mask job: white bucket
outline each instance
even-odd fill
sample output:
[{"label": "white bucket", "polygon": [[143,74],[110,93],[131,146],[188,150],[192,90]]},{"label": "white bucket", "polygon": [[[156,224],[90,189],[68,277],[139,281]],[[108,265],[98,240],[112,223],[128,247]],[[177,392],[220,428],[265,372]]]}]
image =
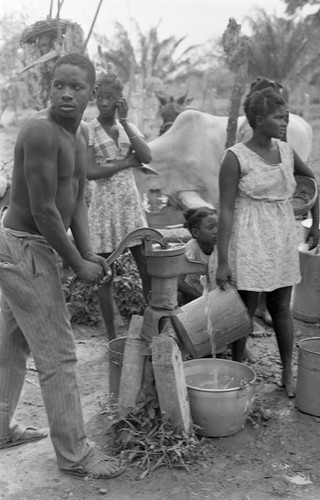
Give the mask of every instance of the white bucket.
[{"label": "white bucket", "polygon": [[296,319],[311,323],[315,323],[320,322],[320,254],[319,247],[308,251],[308,244],[300,244],[298,248],[299,252],[300,268],[302,278],[301,282],[294,286],[293,291],[293,315]]},{"label": "white bucket", "polygon": [[[306,237],[310,228],[312,224],[312,218],[309,218],[302,221],[301,224],[304,230],[304,237]],[[319,231],[320,229],[320,217],[319,219]]]}]

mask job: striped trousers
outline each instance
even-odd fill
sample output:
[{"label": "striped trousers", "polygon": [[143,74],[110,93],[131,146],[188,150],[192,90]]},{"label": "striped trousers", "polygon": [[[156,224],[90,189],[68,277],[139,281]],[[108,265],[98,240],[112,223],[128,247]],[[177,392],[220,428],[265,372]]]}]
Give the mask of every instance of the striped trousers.
[{"label": "striped trousers", "polygon": [[73,332],[69,320],[63,291],[57,265],[57,255],[42,236],[0,228],[0,285],[2,292],[0,326],[0,442],[7,439],[10,434],[10,423],[17,405],[25,377],[27,357],[31,349],[38,374],[42,393],[47,414],[52,442],[56,453],[58,466],[62,468],[74,468],[85,463],[92,452],[85,435],[83,418],[75,369],[77,359]]}]

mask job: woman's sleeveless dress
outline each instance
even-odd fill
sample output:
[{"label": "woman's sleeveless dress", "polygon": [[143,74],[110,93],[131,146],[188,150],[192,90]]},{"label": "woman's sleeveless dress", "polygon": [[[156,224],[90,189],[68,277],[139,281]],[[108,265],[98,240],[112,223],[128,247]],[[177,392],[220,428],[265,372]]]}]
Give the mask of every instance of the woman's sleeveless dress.
[{"label": "woman's sleeveless dress", "polygon": [[300,281],[299,261],[295,220],[291,201],[296,185],[294,174],[294,164],[293,151],[287,143],[276,140],[279,150],[281,160],[280,164],[272,164],[265,160],[241,142],[228,149],[236,155],[240,164],[240,177],[236,199],[233,223],[229,248],[229,264],[238,290],[259,291],[271,291],[281,287],[292,286]]}]

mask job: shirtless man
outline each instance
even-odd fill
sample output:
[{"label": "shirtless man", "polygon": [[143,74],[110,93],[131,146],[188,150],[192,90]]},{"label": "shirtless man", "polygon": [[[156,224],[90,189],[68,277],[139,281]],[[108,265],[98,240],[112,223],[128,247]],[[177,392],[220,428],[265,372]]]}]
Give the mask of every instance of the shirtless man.
[{"label": "shirtless man", "polygon": [[[89,59],[79,53],[69,53],[58,60],[54,69],[51,91],[51,107],[34,114],[21,130],[16,142],[10,206],[5,214],[0,232],[0,284],[2,291],[0,334],[0,449],[44,438],[46,434],[29,427],[23,427],[12,420],[21,391],[25,374],[27,357],[31,349],[38,372],[49,423],[51,438],[56,454],[59,468],[65,472],[75,475],[107,478],[119,475],[123,470],[117,459],[108,457],[90,446],[85,435],[83,419],[75,371],[76,355],[73,334],[69,320],[57,266],[58,254],[68,263],[78,277],[90,283],[97,283],[109,269],[102,258],[94,254],[91,249],[84,192],[86,175],[87,129],[81,118],[88,103],[96,94],[94,66]],[[68,227],[72,230],[75,246],[67,234]]]}]

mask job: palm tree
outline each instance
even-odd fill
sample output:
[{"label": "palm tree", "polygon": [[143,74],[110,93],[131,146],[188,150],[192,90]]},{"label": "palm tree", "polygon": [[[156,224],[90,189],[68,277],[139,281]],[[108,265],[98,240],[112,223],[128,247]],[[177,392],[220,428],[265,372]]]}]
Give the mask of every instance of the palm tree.
[{"label": "palm tree", "polygon": [[160,40],[158,34],[159,23],[145,34],[141,30],[136,21],[132,20],[130,35],[120,22],[116,23],[116,33],[111,40],[102,35],[95,35],[99,45],[98,49],[99,61],[103,69],[107,69],[110,62],[125,85],[125,94],[129,104],[131,117],[149,139],[158,134],[161,122],[159,114],[159,103],[155,92],[162,92],[165,84],[176,82],[178,78],[189,73],[190,66],[194,68],[192,50],[197,47],[193,46],[183,49],[184,37],[178,39],[173,36]]},{"label": "palm tree", "polygon": [[301,9],[306,6],[309,5],[319,5],[320,8],[320,0],[284,0],[284,2],[287,6],[286,10],[288,14],[292,15],[293,14],[299,9]]},{"label": "palm tree", "polygon": [[307,19],[301,20],[278,18],[275,16],[270,16],[263,10],[259,10],[257,17],[248,19],[251,28],[252,34],[249,40],[250,52],[249,50],[248,72],[250,77],[253,78],[259,75],[265,75],[278,81],[287,86],[307,77],[310,78],[319,64],[320,56],[320,32],[319,28],[315,28]]},{"label": "palm tree", "polygon": [[151,29],[145,34],[143,34],[136,21],[132,19],[133,31],[132,38],[120,22],[116,22],[116,33],[111,42],[107,37],[96,35],[96,38],[99,44],[99,54],[103,64],[110,62],[114,64],[121,79],[125,82],[130,81],[130,72],[134,66],[135,73],[139,75],[143,82],[153,77],[157,77],[166,82],[171,81],[187,69],[190,64],[190,59],[189,55],[196,46],[191,46],[184,50],[180,47],[187,37],[177,39],[173,36],[159,41],[158,30],[159,24]]}]

